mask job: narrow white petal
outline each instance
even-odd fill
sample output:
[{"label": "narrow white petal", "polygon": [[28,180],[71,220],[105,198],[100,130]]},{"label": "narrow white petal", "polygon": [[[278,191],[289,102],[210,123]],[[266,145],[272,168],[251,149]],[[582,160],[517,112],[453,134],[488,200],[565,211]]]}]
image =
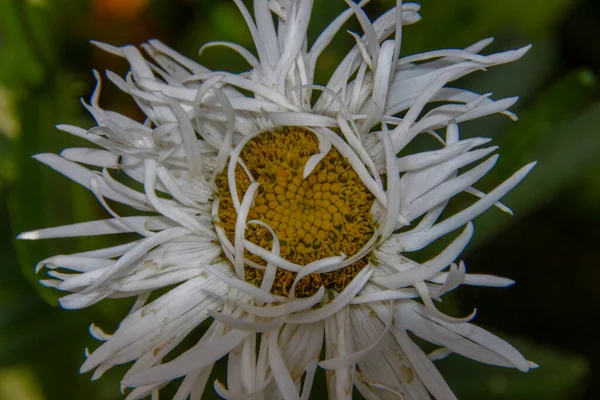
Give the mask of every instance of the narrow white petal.
[{"label": "narrow white petal", "polygon": [[249,210],[252,205],[257,190],[259,186],[259,182],[253,182],[245,193],[242,202],[238,211],[235,227],[234,244],[234,249],[235,263],[234,267],[237,275],[240,279],[244,279],[244,239],[247,219]]},{"label": "narrow white petal", "polygon": [[[202,394],[212,371],[213,366],[212,365],[198,371],[193,372],[186,375],[183,381],[180,385],[175,395],[172,400],[186,400],[190,397],[199,399]],[[201,395],[195,396],[196,393],[192,394],[193,391],[199,391]]]},{"label": "narrow white petal", "polygon": [[101,292],[95,291],[91,293],[76,293],[64,296],[58,300],[61,306],[61,307],[69,310],[80,309],[87,307],[100,301],[109,296],[111,292],[105,291]]},{"label": "narrow white petal", "polygon": [[372,24],[369,20],[366,14],[357,4],[350,0],[346,0],[346,3],[351,7],[359,22],[364,31],[367,38],[366,45],[369,52],[369,58],[376,62],[379,57],[379,53],[380,49],[378,36]]},{"label": "narrow white petal", "polygon": [[322,133],[327,137],[335,148],[339,151],[341,155],[347,158],[347,160],[361,179],[361,180],[378,201],[385,207],[387,206],[387,198],[382,188],[375,179],[371,177],[364,164],[345,141],[332,131],[325,128],[315,128],[315,131]]},{"label": "narrow white petal", "polygon": [[[89,189],[89,179],[96,174],[86,168],[65,159],[57,155],[49,153],[44,153],[34,156],[35,159],[45,164],[79,184]],[[104,197],[114,200],[123,204],[129,205],[139,210],[148,211],[152,210],[148,206],[119,194],[110,188],[101,179],[100,183],[100,187]]]},{"label": "narrow white petal", "polygon": [[89,293],[103,285],[109,279],[116,274],[129,266],[140,257],[145,254],[151,249],[161,244],[190,233],[186,228],[172,228],[156,234],[143,240],[137,245],[126,253],[113,265],[95,282],[87,288],[82,291],[82,294]]},{"label": "narrow white petal", "polygon": [[267,334],[265,339],[268,341],[268,357],[271,371],[284,400],[299,400],[299,396],[289,371],[281,354],[278,342],[278,332],[276,332]]},{"label": "narrow white petal", "polygon": [[399,289],[397,290],[379,290],[375,292],[366,294],[362,294],[356,297],[352,300],[351,304],[363,304],[375,302],[380,302],[388,300],[394,300],[414,298],[419,296],[417,292],[413,289]]},{"label": "narrow white petal", "polygon": [[397,317],[400,318],[406,328],[418,336],[435,344],[442,345],[456,353],[483,363],[508,367],[515,367],[522,371],[526,371],[530,368],[526,359],[512,346],[503,340],[480,328],[469,323],[452,323],[443,321],[433,315],[423,306],[411,301],[407,303],[403,303],[396,307]]},{"label": "narrow white petal", "polygon": [[278,267],[294,272],[300,272],[303,268],[301,265],[293,263],[279,256],[274,254],[263,248],[245,239],[244,239],[243,243],[246,250],[262,258],[268,262]]},{"label": "narrow white petal", "polygon": [[318,309],[295,314],[289,317],[286,322],[290,324],[302,324],[315,322],[323,320],[329,317],[342,309],[349,304],[352,300],[360,291],[368,281],[372,274],[372,270],[370,265],[367,265],[359,272],[345,289],[340,293],[329,303]]},{"label": "narrow white petal", "polygon": [[[475,188],[471,187],[465,189],[465,192],[476,196],[477,197],[481,198],[485,197],[485,193]],[[514,215],[513,214],[512,210],[502,203],[501,202],[497,202],[493,205],[502,211],[510,215]]]},{"label": "narrow white petal", "polygon": [[400,178],[398,170],[396,166],[396,158],[390,134],[385,124],[383,124],[382,139],[384,145],[386,164],[387,186],[387,195],[388,201],[386,211],[386,216],[381,236],[382,241],[388,238],[393,232],[397,223],[400,211]]},{"label": "narrow white petal", "polygon": [[374,277],[372,281],[385,287],[393,289],[411,285],[416,282],[423,281],[438,273],[446,267],[457,258],[466,246],[471,238],[473,233],[473,225],[469,222],[461,234],[437,256],[426,262],[418,266],[408,270],[394,274]]},{"label": "narrow white petal", "polygon": [[438,310],[431,297],[432,297],[428,288],[423,281],[414,283],[413,285],[418,292],[424,304],[431,315],[435,316],[441,320],[451,323],[463,323],[471,321],[475,316],[477,312],[476,307],[468,316],[460,318],[449,316],[445,314]]},{"label": "narrow white petal", "polygon": [[296,286],[301,279],[313,273],[323,273],[335,271],[340,269],[344,267],[343,263],[345,259],[345,256],[333,256],[320,259],[312,262],[304,266],[301,271],[297,273],[291,288],[290,291],[290,297],[295,297],[295,290]]},{"label": "narrow white petal", "polygon": [[[322,361],[318,365],[324,369],[337,369],[347,367],[355,364],[366,356],[374,351],[383,343],[383,339],[388,335],[392,326],[393,313],[390,309],[387,313],[388,317],[384,328],[379,337],[368,346],[358,351]],[[367,310],[360,309],[358,310],[349,312],[355,312],[362,313]],[[391,305],[393,309],[393,302]]]},{"label": "narrow white petal", "polygon": [[409,221],[413,220],[438,205],[446,201],[465,190],[484,176],[494,167],[500,155],[494,155],[470,170],[462,173],[457,177],[447,180],[412,202],[407,210],[403,213]]},{"label": "narrow white petal", "polygon": [[180,54],[156,39],[152,39],[147,42],[156,50],[159,51],[174,60],[188,69],[194,73],[198,73],[207,72],[208,69]]},{"label": "narrow white petal", "polygon": [[157,173],[157,164],[156,160],[150,159],[145,159],[144,164],[144,189],[149,203],[158,211],[163,215],[178,223],[193,232],[205,236],[216,238],[215,232],[202,224],[193,216],[182,210],[181,208],[171,204],[158,197],[155,192]]},{"label": "narrow white petal", "polygon": [[205,346],[194,346],[173,361],[151,368],[140,373],[123,380],[122,383],[128,387],[145,385],[167,381],[186,375],[188,372],[197,370],[206,367],[227,354],[251,333],[235,330],[231,330],[218,340]]},{"label": "narrow white petal", "polygon": [[[515,281],[508,278],[494,276],[490,275],[478,274],[465,274],[464,280],[462,284],[467,285],[479,286],[494,287],[505,287],[513,285]],[[442,272],[429,278],[428,281],[436,283],[442,283],[446,281],[448,273]]]},{"label": "narrow white petal", "polygon": [[194,75],[186,80],[190,82],[197,80],[204,80],[208,79],[216,74],[223,75],[223,81],[234,86],[253,92],[257,95],[262,97],[291,111],[301,111],[298,107],[291,103],[284,95],[261,84],[237,75],[223,72],[214,73],[206,73]]},{"label": "narrow white petal", "polygon": [[317,370],[318,364],[318,359],[314,359],[314,360],[310,362],[308,368],[307,368],[301,395],[300,400],[308,400],[311,393],[313,383],[315,374]]},{"label": "narrow white petal", "polygon": [[415,232],[414,235],[409,232],[398,235],[398,239],[402,244],[401,246],[407,251],[415,251],[421,249],[438,238],[458,228],[466,222],[471,220],[496,203],[501,198],[518,184],[529,172],[534,167],[536,162],[526,165],[476,203],[441,222],[433,226],[430,230],[423,232]]},{"label": "narrow white petal", "polygon": [[99,178],[95,176],[90,179],[90,189],[96,197],[99,202],[109,214],[123,225],[130,229],[132,232],[136,232],[142,236],[147,237],[151,236],[153,233],[149,231],[144,229],[128,223],[127,219],[122,219],[117,213],[112,210],[103,197],[100,189]]},{"label": "narrow white petal", "polygon": [[282,126],[316,127],[338,127],[335,119],[330,117],[311,113],[295,112],[264,112],[275,125]]},{"label": "narrow white petal", "polygon": [[258,391],[247,393],[235,393],[225,388],[223,384],[217,380],[215,380],[213,386],[217,394],[221,397],[228,400],[244,400],[253,398],[256,396],[261,394],[264,389]]},{"label": "narrow white petal", "polygon": [[[215,307],[222,303],[227,287],[212,277],[208,279],[200,276],[189,280],[176,287],[146,306],[126,317],[121,323],[118,330],[114,333],[112,338],[97,349],[87,359],[79,370],[83,373],[89,371],[129,346],[136,344],[146,347],[156,338],[160,338],[161,330],[190,310],[197,306],[203,315],[198,318],[200,324],[208,316],[205,307]],[[197,322],[188,315],[185,321]]]},{"label": "narrow white petal", "polygon": [[394,41],[388,40],[382,44],[377,62],[377,66],[374,72],[374,80],[371,99],[371,102],[366,110],[367,118],[363,121],[362,130],[367,132],[374,125],[379,123],[386,107],[387,98],[394,61],[393,57],[395,49]]},{"label": "narrow white petal", "polygon": [[221,108],[225,114],[227,120],[226,131],[223,142],[219,148],[219,151],[216,159],[211,182],[215,182],[216,175],[222,171],[226,164],[227,159],[231,149],[233,134],[235,126],[235,113],[232,105],[228,98],[220,90],[213,86],[212,90],[220,104]]},{"label": "narrow white petal", "polygon": [[[342,13],[323,30],[313,44],[309,52],[310,60],[310,64],[314,70],[315,64],[322,51],[329,45],[338,31],[353,14],[353,9],[347,9]],[[363,0],[356,5],[361,8],[365,6],[370,0]]]},{"label": "narrow white petal", "polygon": [[[298,57],[302,47],[306,40],[308,26],[313,3],[313,0],[302,0],[292,5],[292,10],[294,13],[293,19],[289,14],[286,23],[286,27],[290,26],[282,46],[282,52],[276,66],[274,74],[276,78],[279,78],[282,82],[293,63]],[[267,3],[267,0],[258,0],[261,2]],[[267,19],[272,20],[269,14]],[[280,84],[280,89],[284,86]],[[255,1],[255,5],[259,2]]]},{"label": "narrow white petal", "polygon": [[50,269],[61,268],[68,269],[73,271],[82,272],[90,271],[98,269],[104,269],[109,267],[116,261],[108,259],[93,257],[89,257],[78,255],[58,255],[46,259],[38,263],[36,267],[36,272],[39,272],[40,269],[45,266]]},{"label": "narrow white petal", "polygon": [[117,159],[118,157],[109,151],[86,148],[69,148],[61,151],[60,156],[71,161],[83,163],[90,165],[109,168],[117,168],[118,166]]},{"label": "narrow white petal", "polygon": [[257,39],[261,42],[265,49],[267,59],[262,61],[267,61],[274,68],[280,57],[279,47],[277,41],[277,34],[274,27],[272,15],[268,8],[268,0],[256,0],[253,2],[254,8],[254,15],[256,22],[256,27],[260,38],[255,39],[255,43],[257,43]]},{"label": "narrow white petal", "polygon": [[280,299],[276,296],[272,295],[269,293],[264,291],[252,284],[248,282],[241,280],[236,277],[230,277],[216,268],[211,266],[206,266],[205,269],[217,278],[230,286],[235,288],[261,301],[268,303],[272,303]]},{"label": "narrow white petal", "polygon": [[169,98],[166,98],[167,103],[177,120],[179,125],[179,131],[181,135],[186,157],[185,157],[189,172],[193,176],[199,174],[202,169],[200,149],[199,148],[194,130],[186,112],[181,107],[177,102]]},{"label": "narrow white petal", "polygon": [[419,153],[402,157],[397,159],[396,163],[399,172],[409,171],[424,168],[450,159],[469,150],[472,147],[471,140],[466,140],[443,148],[439,150],[424,152]]},{"label": "narrow white petal", "polygon": [[440,373],[427,356],[410,338],[401,328],[394,326],[392,333],[402,348],[418,376],[423,382],[435,399],[452,400],[456,398]]},{"label": "narrow white petal", "polygon": [[208,310],[209,314],[216,320],[232,328],[244,331],[255,332],[269,332],[279,330],[282,325],[284,321],[283,320],[279,321],[262,322],[262,323],[245,320],[241,320],[230,316],[218,311],[214,310]]},{"label": "narrow white petal", "polygon": [[241,304],[243,308],[250,313],[264,318],[279,317],[289,315],[299,311],[307,310],[320,302],[325,294],[325,287],[321,286],[315,294],[309,297],[305,298],[294,299],[279,305],[264,307],[258,307],[245,303]]},{"label": "narrow white petal", "polygon": [[245,59],[253,68],[258,69],[260,68],[260,63],[256,57],[249,51],[242,46],[234,43],[222,41],[215,41],[204,44],[199,50],[199,56],[208,48],[217,46],[221,46],[229,48],[235,51]]}]

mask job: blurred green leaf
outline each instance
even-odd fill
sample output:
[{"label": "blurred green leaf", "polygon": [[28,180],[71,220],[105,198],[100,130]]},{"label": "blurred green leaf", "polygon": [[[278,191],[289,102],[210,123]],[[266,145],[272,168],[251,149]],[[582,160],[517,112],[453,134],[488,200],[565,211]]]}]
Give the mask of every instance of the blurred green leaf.
[{"label": "blurred green leaf", "polygon": [[6,368],[0,370],[0,400],[43,400],[45,397],[42,392],[41,388],[36,380],[35,374],[30,367],[22,366]]},{"label": "blurred green leaf", "polygon": [[14,161],[12,157],[12,141],[8,138],[0,134],[0,189],[6,184],[14,179],[16,173],[15,168]]},{"label": "blurred green leaf", "polygon": [[[20,104],[19,112],[22,123],[22,133],[15,143],[14,156],[18,171],[10,203],[13,229],[17,232],[81,221],[81,216],[74,216],[73,209],[79,210],[87,203],[88,220],[93,218],[95,203],[87,191],[45,166],[32,159],[32,155],[42,152],[58,152],[74,142],[70,136],[57,131],[54,126],[60,122],[69,122],[74,120],[77,93],[81,90],[68,76],[58,76],[45,85],[38,88]],[[77,249],[74,241],[60,241],[56,244],[51,241],[19,242],[17,246],[20,262],[24,269],[24,275],[39,287],[38,278],[34,276],[33,267],[43,257],[61,252],[73,252]],[[41,293],[48,299],[55,296],[49,296],[49,291],[40,288]],[[73,202],[79,202],[76,208]]]},{"label": "blurred green leaf", "polygon": [[[507,195],[503,201],[521,215],[550,200],[567,185],[572,184],[578,175],[600,156],[600,136],[598,128],[600,121],[600,103],[585,108],[597,93],[596,81],[588,70],[576,71],[561,79],[545,92],[540,95],[527,110],[521,113],[521,120],[504,133],[499,143],[502,155],[496,167],[486,177],[478,187],[483,190],[489,190],[522,166],[537,159],[538,163],[523,184]],[[501,212],[493,211],[485,214],[476,220],[477,231],[471,249],[488,238],[493,237],[501,229],[511,223],[511,219]]]},{"label": "blurred green leaf", "polygon": [[484,365],[457,355],[452,355],[437,364],[458,398],[463,400],[478,399],[544,400],[548,399],[557,400],[574,398],[581,382],[586,376],[588,369],[587,361],[581,356],[570,354],[541,345],[537,345],[523,339],[510,339],[509,341],[530,359],[538,364],[539,368],[530,370],[527,374],[517,370]]},{"label": "blurred green leaf", "polygon": [[10,87],[14,87],[19,85],[26,86],[41,84],[55,63],[56,54],[50,50],[56,46],[57,35],[53,25],[55,21],[47,15],[51,9],[46,7],[37,7],[21,0],[5,0],[0,3],[0,30],[2,37],[2,45],[0,49],[0,59],[10,61],[0,63],[0,80]]},{"label": "blurred green leaf", "polygon": [[[92,390],[87,376],[80,376],[77,371],[84,358],[82,349],[92,341],[87,335],[87,327],[95,310],[67,312],[46,303],[37,295],[32,285],[25,279],[17,265],[17,258],[9,229],[2,229],[0,233],[0,257],[3,261],[3,274],[0,283],[0,368],[9,368],[16,365],[28,365],[35,374],[29,378],[37,377],[47,398],[67,400],[79,400],[83,392],[87,393],[85,397],[93,400],[114,399],[118,398],[118,385],[114,379],[107,379],[105,385],[113,385],[110,397],[102,397]],[[0,226],[10,228],[6,189],[0,191]],[[17,397],[5,397],[11,400]]]},{"label": "blurred green leaf", "polygon": [[[540,94],[540,89],[547,85],[547,81],[557,74],[558,62],[560,55],[557,50],[557,43],[552,40],[540,40],[519,60],[513,63],[492,68],[488,71],[475,73],[465,78],[464,86],[470,90],[479,93],[493,93],[492,98],[496,100],[510,97],[519,96],[519,101],[510,109],[520,115],[523,109],[527,114],[529,102],[538,102]],[[461,137],[485,136],[494,139],[506,133],[515,123],[505,116],[501,115],[494,115],[474,120],[461,125]],[[527,43],[504,44],[495,47],[495,51],[504,51],[526,45]],[[486,53],[494,51],[485,50]],[[461,82],[458,86],[463,86]],[[517,125],[521,124],[520,120]]]},{"label": "blurred green leaf", "polygon": [[[524,36],[537,40],[546,38],[567,13],[578,4],[581,0],[532,0],[525,2],[518,0],[490,1],[470,0],[439,1],[435,0],[422,0],[420,13],[424,20],[407,29],[407,40],[405,48],[409,53],[421,52],[425,49],[442,48],[455,48],[459,46],[465,46],[476,40],[501,34],[511,37]],[[390,0],[380,0],[385,9],[396,2]]]},{"label": "blurred green leaf", "polygon": [[586,211],[593,215],[600,216],[600,174],[597,172],[600,171],[600,163],[597,159],[585,170],[583,171],[577,184],[581,191],[581,196],[575,196],[574,201],[579,203]]}]

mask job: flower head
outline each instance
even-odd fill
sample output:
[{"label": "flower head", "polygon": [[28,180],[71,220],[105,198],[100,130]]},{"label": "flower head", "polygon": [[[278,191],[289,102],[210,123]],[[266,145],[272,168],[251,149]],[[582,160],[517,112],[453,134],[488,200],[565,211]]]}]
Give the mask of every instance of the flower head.
[{"label": "flower head", "polygon": [[[310,44],[307,39],[312,0],[254,0],[253,18],[240,0],[234,0],[246,21],[255,44],[257,55],[235,44],[219,42],[244,56],[251,69],[241,74],[209,70],[154,39],[141,46],[147,58],[136,47],[95,44],[131,63],[131,71],[124,79],[109,71],[106,77],[134,99],[147,118],[141,123],[99,106],[100,80],[87,108],[99,125],[90,129],[59,125],[59,129],[93,142],[94,148],[67,148],[60,154],[39,154],[35,158],[92,191],[112,218],[22,233],[21,240],[135,232],[141,238],[115,247],[47,258],[37,268],[47,267],[52,278],[41,283],[71,293],[61,298],[61,306],[70,309],[86,307],[107,298],[136,297],[132,309],[112,335],[92,324],[91,335],[105,342],[89,355],[80,371],[94,371],[94,380],[115,365],[133,362],[121,385],[133,388],[127,399],[138,399],[154,393],[172,380],[183,377],[175,399],[200,398],[216,360],[228,356],[227,383],[214,382],[214,388],[223,398],[308,399],[317,368],[326,369],[330,398],[351,398],[354,387],[368,399],[450,399],[455,397],[431,361],[454,352],[484,363],[527,370],[533,365],[508,343],[467,322],[475,315],[457,319],[438,312],[433,301],[462,284],[500,287],[512,284],[509,279],[466,273],[464,263],[457,260],[474,232],[471,220],[492,206],[511,212],[498,201],[524,177],[534,164],[527,165],[486,195],[472,186],[493,167],[498,157],[486,138],[459,139],[458,123],[496,113],[516,118],[508,109],[517,99],[492,100],[489,96],[447,86],[451,82],[470,73],[521,58],[529,48],[489,55],[479,54],[492,40],[482,40],[463,50],[442,50],[400,57],[402,28],[420,19],[418,4],[401,2],[372,23],[361,8],[368,2],[352,3]],[[314,85],[315,64],[336,34],[348,19],[356,17],[364,33],[334,71],[326,86]],[[410,254],[455,231],[460,231],[442,252],[422,263],[412,260]],[[211,324],[199,342],[167,363],[162,361],[193,329],[206,322]],[[479,198],[472,205],[441,219],[448,200],[463,191]],[[440,143],[437,148],[412,154],[405,147],[419,134],[433,135]],[[428,356],[412,341],[409,332],[440,347]],[[112,209],[109,201],[126,204],[141,215],[121,216]],[[151,301],[150,292],[169,287],[168,291]],[[115,177],[114,170],[121,170],[130,180]]]}]

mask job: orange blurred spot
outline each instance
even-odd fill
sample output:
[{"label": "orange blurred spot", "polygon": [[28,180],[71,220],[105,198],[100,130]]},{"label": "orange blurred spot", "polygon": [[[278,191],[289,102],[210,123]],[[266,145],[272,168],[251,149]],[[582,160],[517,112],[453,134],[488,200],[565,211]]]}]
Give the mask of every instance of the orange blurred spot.
[{"label": "orange blurred spot", "polygon": [[95,9],[97,13],[120,19],[133,19],[139,15],[148,6],[149,0],[92,0]]}]

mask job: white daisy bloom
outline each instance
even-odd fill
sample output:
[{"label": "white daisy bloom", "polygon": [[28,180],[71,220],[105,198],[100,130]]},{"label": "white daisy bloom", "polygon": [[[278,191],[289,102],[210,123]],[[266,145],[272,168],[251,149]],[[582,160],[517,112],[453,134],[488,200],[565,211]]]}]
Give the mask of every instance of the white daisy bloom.
[{"label": "white daisy bloom", "polygon": [[[367,399],[451,399],[456,398],[432,362],[453,352],[484,363],[526,370],[535,366],[505,341],[468,322],[475,314],[456,319],[437,310],[433,301],[462,284],[503,288],[513,283],[510,279],[466,273],[464,264],[457,259],[473,234],[472,220],[492,206],[511,212],[498,201],[531,171],[530,163],[486,195],[472,186],[493,167],[498,157],[485,137],[460,140],[458,123],[496,113],[517,119],[508,109],[517,98],[499,100],[447,85],[466,74],[520,59],[530,47],[489,55],[479,54],[492,40],[482,40],[462,50],[448,49],[401,57],[402,26],[419,21],[419,4],[398,2],[398,6],[371,22],[362,9],[368,1],[352,3],[311,43],[306,40],[313,0],[253,0],[253,17],[240,0],[235,0],[250,30],[257,54],[230,42],[207,43],[226,46],[242,55],[250,65],[249,71],[241,74],[209,70],[154,39],[141,46],[147,58],[134,46],[96,45],[127,60],[132,68],[124,79],[109,71],[106,77],[134,99],[148,118],[142,123],[99,107],[100,79],[87,108],[99,125],[90,129],[62,125],[57,128],[93,142],[94,148],[67,148],[60,154],[38,154],[36,159],[91,190],[112,218],[22,233],[19,239],[40,239],[135,232],[141,239],[114,247],[48,258],[39,264],[52,278],[41,283],[70,293],[60,299],[66,309],[84,308],[107,298],[136,297],[131,311],[112,335],[93,325],[89,332],[104,343],[88,356],[80,372],[94,371],[93,380],[115,365],[134,362],[122,380],[122,388],[131,388],[127,400],[155,396],[167,383],[182,377],[175,399],[201,398],[216,360],[228,356],[227,382],[213,382],[217,394],[228,399],[308,399],[317,368],[325,369],[331,399],[350,399],[355,388]],[[364,34],[353,34],[356,44],[336,69],[325,87],[313,84],[316,62],[338,32],[350,18],[357,18]],[[419,264],[410,255],[449,233],[455,239],[434,258]],[[211,323],[199,342],[167,362],[162,361],[196,326]],[[477,196],[473,204],[449,216],[440,217],[450,199],[463,191]],[[405,147],[420,134],[434,135],[440,147],[411,155]],[[120,216],[110,206],[112,200],[141,212],[141,216]],[[408,332],[440,347],[428,356],[412,340]],[[172,287],[150,302],[151,291]]]}]

